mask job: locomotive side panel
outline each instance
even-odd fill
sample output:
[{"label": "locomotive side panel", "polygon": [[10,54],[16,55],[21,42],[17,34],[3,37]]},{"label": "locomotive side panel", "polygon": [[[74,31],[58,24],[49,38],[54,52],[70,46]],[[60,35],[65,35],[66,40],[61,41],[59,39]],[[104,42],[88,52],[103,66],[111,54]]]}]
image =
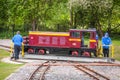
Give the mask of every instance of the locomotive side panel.
[{"label": "locomotive side panel", "polygon": [[81,39],[79,38],[69,38],[70,46],[70,48],[80,48],[81,46]]},{"label": "locomotive side panel", "polygon": [[69,34],[57,33],[50,33],[52,34],[44,33],[39,33],[37,34],[29,34],[29,45],[32,46],[36,46],[49,47],[55,47],[64,48],[68,48],[69,46]]}]

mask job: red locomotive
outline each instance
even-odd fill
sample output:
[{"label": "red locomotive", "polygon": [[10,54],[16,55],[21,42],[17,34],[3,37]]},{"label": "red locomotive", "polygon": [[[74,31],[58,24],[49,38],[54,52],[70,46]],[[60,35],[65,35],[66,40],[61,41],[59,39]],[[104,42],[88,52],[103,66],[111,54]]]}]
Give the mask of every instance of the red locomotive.
[{"label": "red locomotive", "polygon": [[[66,54],[78,56],[90,56],[92,52],[93,54],[94,52],[94,56],[96,56],[96,54],[97,50],[96,50],[98,45],[98,41],[96,39],[96,30],[94,29],[84,29],[80,30],[76,29],[70,29],[69,32],[46,32],[34,31],[30,31],[29,33],[29,37],[24,38],[24,49],[25,49],[24,51],[30,54],[50,54],[56,51],[56,52],[65,51],[66,51]],[[90,34],[89,39],[88,41],[87,39],[88,45],[85,45],[84,42],[85,41],[84,36],[87,32],[88,33]]]}]

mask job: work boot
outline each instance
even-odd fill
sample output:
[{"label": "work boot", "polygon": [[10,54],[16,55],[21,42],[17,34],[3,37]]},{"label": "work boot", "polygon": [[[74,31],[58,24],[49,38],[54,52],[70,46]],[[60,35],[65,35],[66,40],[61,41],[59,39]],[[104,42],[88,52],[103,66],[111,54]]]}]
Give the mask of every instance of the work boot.
[{"label": "work boot", "polygon": [[14,57],[9,58],[12,60]]}]

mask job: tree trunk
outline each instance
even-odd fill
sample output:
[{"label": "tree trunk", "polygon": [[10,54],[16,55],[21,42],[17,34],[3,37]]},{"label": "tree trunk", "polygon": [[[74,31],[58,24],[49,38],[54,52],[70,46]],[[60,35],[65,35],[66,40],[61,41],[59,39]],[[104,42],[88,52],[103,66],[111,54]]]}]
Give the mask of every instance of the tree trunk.
[{"label": "tree trunk", "polygon": [[110,35],[111,33],[111,29],[112,31],[111,26],[111,20],[113,7],[109,10],[108,11],[108,26],[107,30]]},{"label": "tree trunk", "polygon": [[73,27],[74,18],[72,9],[70,9],[70,26]]},{"label": "tree trunk", "polygon": [[32,22],[32,31],[35,31],[36,29],[36,20],[35,18]]},{"label": "tree trunk", "polygon": [[102,29],[102,27],[99,21],[97,22],[98,26],[98,33],[100,34],[100,38],[102,38],[103,34]]},{"label": "tree trunk", "polygon": [[74,20],[74,27],[72,28],[76,29],[77,27],[77,13],[75,13]]}]

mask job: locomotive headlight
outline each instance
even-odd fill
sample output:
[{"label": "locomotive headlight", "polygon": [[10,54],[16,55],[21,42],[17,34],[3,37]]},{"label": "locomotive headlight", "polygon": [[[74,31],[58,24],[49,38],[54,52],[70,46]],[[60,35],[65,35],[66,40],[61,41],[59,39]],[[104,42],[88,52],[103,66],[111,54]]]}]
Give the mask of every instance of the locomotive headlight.
[{"label": "locomotive headlight", "polygon": [[76,46],[76,43],[72,43],[73,46]]}]

